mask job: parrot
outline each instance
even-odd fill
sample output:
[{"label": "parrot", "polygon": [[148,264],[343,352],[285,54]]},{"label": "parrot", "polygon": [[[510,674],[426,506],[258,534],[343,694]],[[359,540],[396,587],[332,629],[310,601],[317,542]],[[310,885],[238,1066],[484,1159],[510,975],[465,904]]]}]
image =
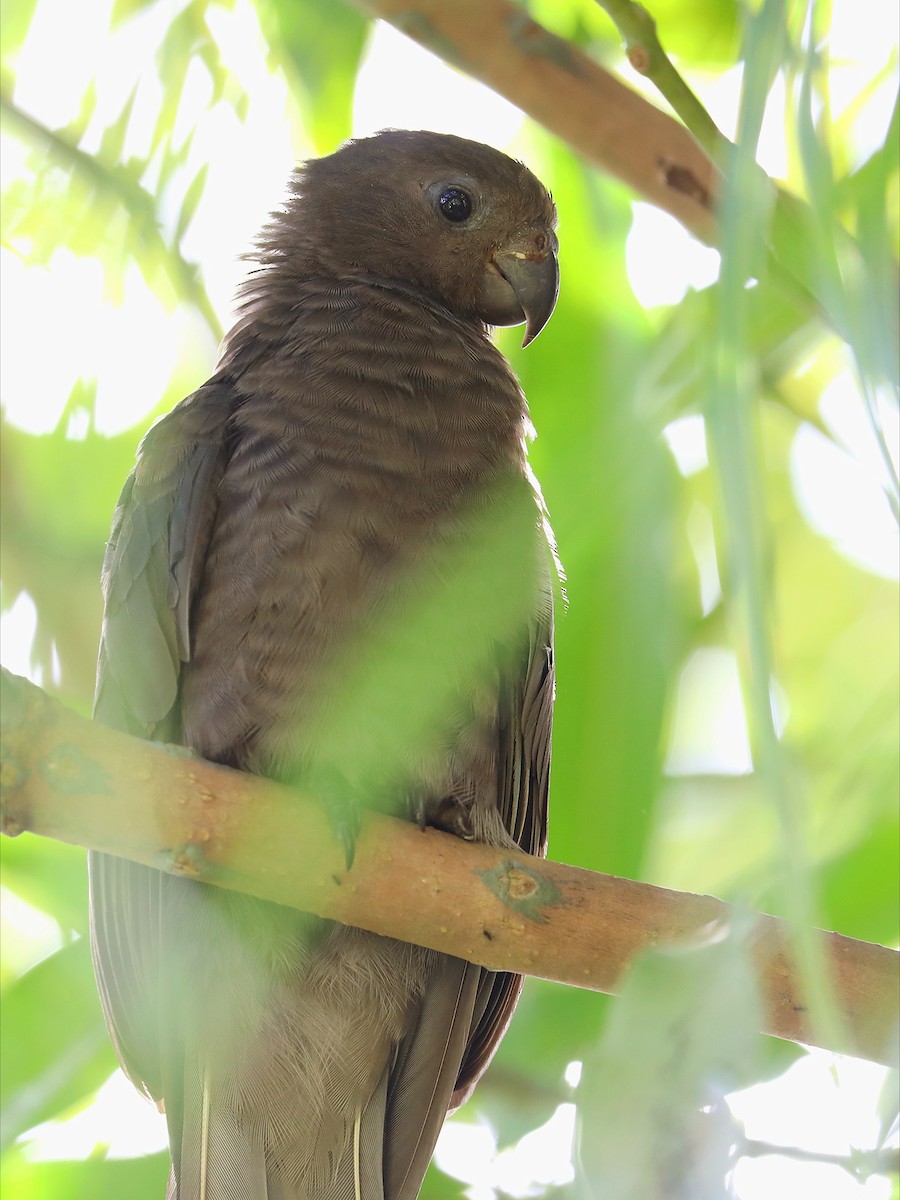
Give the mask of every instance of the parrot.
[{"label": "parrot", "polygon": [[[557,218],[552,196],[524,164],[486,145],[449,134],[393,129],[352,140],[293,169],[285,199],[260,232],[213,375],[148,431],[116,506],[102,574],[104,606],[95,698],[95,719],[127,733],[179,747],[218,764],[305,788],[325,805],[351,874],[355,838],[366,806],[474,841],[545,854],[554,684],[553,619],[557,558],[543,500],[525,454],[533,431],[520,382],[491,338],[492,327],[525,325],[524,344],[533,341],[552,315],[559,288]],[[106,1023],[123,1072],[165,1113],[170,1153],[168,1200],[411,1200],[419,1194],[444,1118],[468,1097],[506,1030],[521,989],[522,978],[110,855],[88,853],[92,958]],[[403,620],[467,555],[473,531],[527,492],[522,578],[509,581],[526,599],[504,636],[486,635],[476,670],[461,667],[421,749],[397,730],[382,778],[319,748],[346,675],[372,631]],[[370,732],[359,717],[359,738],[381,737],[377,672]],[[385,670],[385,704],[407,676]],[[503,605],[492,586],[483,605]]]}]

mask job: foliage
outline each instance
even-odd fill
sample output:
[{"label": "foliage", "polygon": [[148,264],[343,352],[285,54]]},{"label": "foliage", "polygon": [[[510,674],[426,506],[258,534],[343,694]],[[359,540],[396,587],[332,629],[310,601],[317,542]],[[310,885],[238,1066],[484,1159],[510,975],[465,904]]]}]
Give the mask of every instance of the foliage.
[{"label": "foliage", "polygon": [[[897,941],[897,589],[888,567],[873,568],[867,545],[898,498],[890,432],[896,429],[898,111],[873,140],[860,142],[861,120],[878,106],[897,54],[838,106],[829,98],[843,64],[828,62],[829,4],[698,5],[663,0],[651,5],[663,42],[701,93],[743,61],[743,99],[722,210],[724,263],[718,281],[673,306],[642,307],[624,269],[634,198],[581,164],[563,145],[527,122],[513,147],[552,188],[561,216],[562,295],[551,325],[524,355],[511,331],[498,337],[522,379],[540,435],[532,450],[567,572],[568,604],[557,616],[558,684],[550,855],[567,862],[722,897],[892,945]],[[299,153],[326,152],[348,135],[367,25],[355,9],[297,0],[216,3],[121,0],[94,13],[100,40],[65,120],[52,120],[20,90],[54,87],[48,67],[27,54],[37,26],[59,12],[52,0],[3,5],[2,108],[8,161],[2,213],[3,252],[34,268],[58,265],[64,253],[99,264],[108,308],[141,291],[162,315],[129,368],[137,388],[164,338],[181,342],[165,388],[138,418],[99,429],[95,370],[70,375],[52,431],[22,419],[24,375],[4,382],[2,609],[28,593],[38,613],[31,666],[72,704],[89,708],[99,616],[98,575],[111,507],[145,426],[204,378],[224,319],[222,297],[198,265],[204,225],[236,195],[253,152],[247,118],[261,94],[237,63],[229,36],[250,29],[284,97],[281,116]],[[642,964],[611,1018],[607,999],[531,980],[497,1062],[462,1119],[489,1121],[500,1146],[513,1144],[571,1098],[580,1104],[583,1187],[615,1177],[696,1184],[715,1163],[717,1191],[733,1140],[728,1128],[687,1129],[698,1107],[782,1069],[794,1051],[750,1037],[755,1000],[746,994],[743,931],[716,945]],[[0,844],[6,889],[56,923],[30,939],[10,906],[2,939],[4,1184],[19,1196],[155,1196],[166,1174],[162,1158],[31,1163],[16,1138],[40,1121],[81,1111],[114,1066],[90,977],[82,854],[21,839]],[[751,164],[772,81],[783,84],[787,190],[807,203],[786,209],[790,228],[775,230],[783,263],[814,283],[815,301],[759,262],[771,212]],[[532,4],[533,15],[615,67],[619,52],[610,22],[587,0]],[[155,56],[116,101],[102,83],[103,48],[132,35],[149,40]],[[675,1110],[694,1160],[682,1174],[650,1118]],[[65,355],[65,331],[35,317],[31,356]],[[433,1167],[424,1196],[458,1195],[458,1185]],[[666,1068],[664,1029],[684,1049],[677,1073]],[[721,739],[746,732],[752,771]],[[574,1092],[563,1080],[568,1063],[584,1060],[584,1084]],[[97,377],[117,346],[98,345]],[[591,1141],[599,1122],[617,1136]],[[222,259],[245,247],[220,246]]]}]

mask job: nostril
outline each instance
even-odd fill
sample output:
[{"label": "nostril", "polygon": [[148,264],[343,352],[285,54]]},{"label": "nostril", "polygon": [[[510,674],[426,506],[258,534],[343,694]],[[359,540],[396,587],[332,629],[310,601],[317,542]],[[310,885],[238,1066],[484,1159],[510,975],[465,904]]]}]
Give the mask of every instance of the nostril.
[{"label": "nostril", "polygon": [[534,242],[535,248],[538,253],[542,253],[546,250],[547,242],[546,236],[542,234],[538,234],[535,238]]}]

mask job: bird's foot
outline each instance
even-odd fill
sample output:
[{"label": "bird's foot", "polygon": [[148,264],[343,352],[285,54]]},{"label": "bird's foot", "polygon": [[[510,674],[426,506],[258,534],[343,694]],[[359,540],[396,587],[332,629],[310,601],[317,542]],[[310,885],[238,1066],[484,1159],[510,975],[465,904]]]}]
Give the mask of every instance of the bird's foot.
[{"label": "bird's foot", "polygon": [[427,793],[421,790],[414,790],[407,793],[405,799],[406,819],[417,824],[420,829],[425,829],[429,823],[429,798]]}]

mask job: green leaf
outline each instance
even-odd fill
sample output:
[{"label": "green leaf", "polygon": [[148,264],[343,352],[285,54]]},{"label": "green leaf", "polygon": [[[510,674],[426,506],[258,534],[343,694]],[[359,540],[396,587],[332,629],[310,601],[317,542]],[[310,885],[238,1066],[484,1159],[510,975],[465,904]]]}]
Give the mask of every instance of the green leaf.
[{"label": "green leaf", "polygon": [[114,0],[111,18],[111,27],[115,29],[132,17],[154,6],[158,0]]},{"label": "green leaf", "polygon": [[[112,1073],[116,1064],[106,1032],[95,987],[89,948],[86,939],[79,939],[41,962],[5,990],[3,1001],[4,1017],[0,1034],[0,1110],[2,1114],[2,1144],[7,1147],[24,1131],[84,1100]],[[57,1015],[53,1021],[44,1019],[50,1012]]]},{"label": "green leaf", "polygon": [[82,848],[50,840],[24,836],[14,839],[6,837],[0,839],[0,861],[4,885],[29,904],[54,918],[64,931],[72,930],[84,936],[88,927],[86,858]]},{"label": "green leaf", "polygon": [[95,113],[97,104],[97,97],[95,80],[91,80],[82,97],[78,114],[64,129],[59,131],[61,136],[76,145],[84,135]]},{"label": "green leaf", "polygon": [[8,1196],[15,1196],[19,1200],[86,1200],[149,1200],[164,1194],[169,1169],[168,1154],[159,1154],[138,1158],[114,1160],[90,1159],[83,1161],[54,1161],[35,1163],[27,1161],[19,1151],[5,1154],[0,1179],[0,1189]]},{"label": "green leaf", "polygon": [[[896,907],[896,897],[900,888],[900,866],[896,850],[900,837],[896,812],[888,811],[884,819],[869,826],[865,838],[851,850],[836,855],[821,872],[823,924],[827,928],[838,928],[846,935],[895,946],[898,940],[898,915]],[[893,794],[897,794],[895,776]]]},{"label": "green leaf", "polygon": [[184,235],[194,215],[205,188],[209,163],[204,163],[192,180],[186,192],[181,208],[175,234],[175,241],[179,242]]},{"label": "green leaf", "polygon": [[13,2],[0,5],[0,47],[2,47],[2,60],[4,74],[9,69],[8,64],[15,60],[24,43],[31,25],[37,5],[37,0],[15,0]]},{"label": "green leaf", "polygon": [[429,1168],[424,1181],[420,1195],[421,1200],[461,1200],[464,1194],[462,1185],[459,1180],[449,1177],[432,1164]]},{"label": "green leaf", "polygon": [[561,1103],[571,1100],[570,1090],[564,1079],[566,1068],[573,1061],[581,1060],[597,1042],[609,1005],[609,997],[529,977],[525,984],[515,1017],[488,1071],[463,1111],[467,1119],[484,1119],[495,1134],[500,1149],[513,1144],[525,1134],[545,1123]]},{"label": "green leaf", "polygon": [[535,601],[535,579],[540,566],[533,537],[538,514],[530,486],[521,478],[504,482],[457,516],[452,536],[426,547],[408,571],[388,612],[378,614],[335,661],[316,736],[315,753],[303,761],[326,782],[337,777],[369,794],[390,796],[413,762],[420,771],[423,764],[440,760],[446,752],[443,731],[447,714],[471,702],[472,681],[491,680],[496,672],[498,654],[520,655],[520,638]]},{"label": "green leaf", "polygon": [[755,1059],[759,1013],[754,970],[744,923],[739,919],[731,929],[714,931],[706,945],[646,953],[633,962],[599,1048],[586,1060],[577,1096],[579,1108],[579,1158],[587,1195],[625,1200],[683,1196],[696,1200],[719,1200],[734,1138],[730,1119],[721,1101],[724,1091],[746,1077]]},{"label": "green leaf", "polygon": [[557,310],[537,349],[508,350],[523,383],[539,435],[530,456],[546,498],[568,580],[568,604],[558,612],[556,630],[558,683],[552,776],[551,856],[591,868],[632,876],[640,872],[661,777],[661,733],[669,678],[681,654],[683,600],[673,558],[674,469],[653,421],[632,403],[633,377],[651,354],[651,329],[642,318],[625,279],[620,254],[610,248],[625,237],[631,216],[624,190],[595,178],[547,141],[538,144],[547,161],[534,163],[566,206],[560,253],[562,288]]},{"label": "green leaf", "polygon": [[345,4],[322,5],[318,0],[298,0],[288,5],[271,0],[260,0],[256,10],[273,59],[285,73],[291,93],[300,105],[304,122],[319,153],[330,152],[350,134],[353,96],[356,74],[369,24],[355,8]]},{"label": "green leaf", "polygon": [[122,157],[122,153],[137,93],[137,84],[131,92],[127,101],[120,113],[113,123],[107,126],[102,137],[98,157],[113,165],[118,164]]},{"label": "green leaf", "polygon": [[135,260],[150,285],[167,305],[183,300],[196,306],[218,340],[222,331],[194,264],[183,259],[177,247],[163,238],[157,198],[140,185],[138,165],[130,164],[127,169],[84,151],[62,132],[52,131],[20,109],[6,96],[0,96],[0,107],[13,132],[36,151],[32,180],[16,180],[3,199],[3,238],[30,239],[31,245],[20,250],[33,263],[47,262],[58,248],[65,246],[84,256],[97,255],[103,259],[108,285],[120,287],[128,264]]}]

